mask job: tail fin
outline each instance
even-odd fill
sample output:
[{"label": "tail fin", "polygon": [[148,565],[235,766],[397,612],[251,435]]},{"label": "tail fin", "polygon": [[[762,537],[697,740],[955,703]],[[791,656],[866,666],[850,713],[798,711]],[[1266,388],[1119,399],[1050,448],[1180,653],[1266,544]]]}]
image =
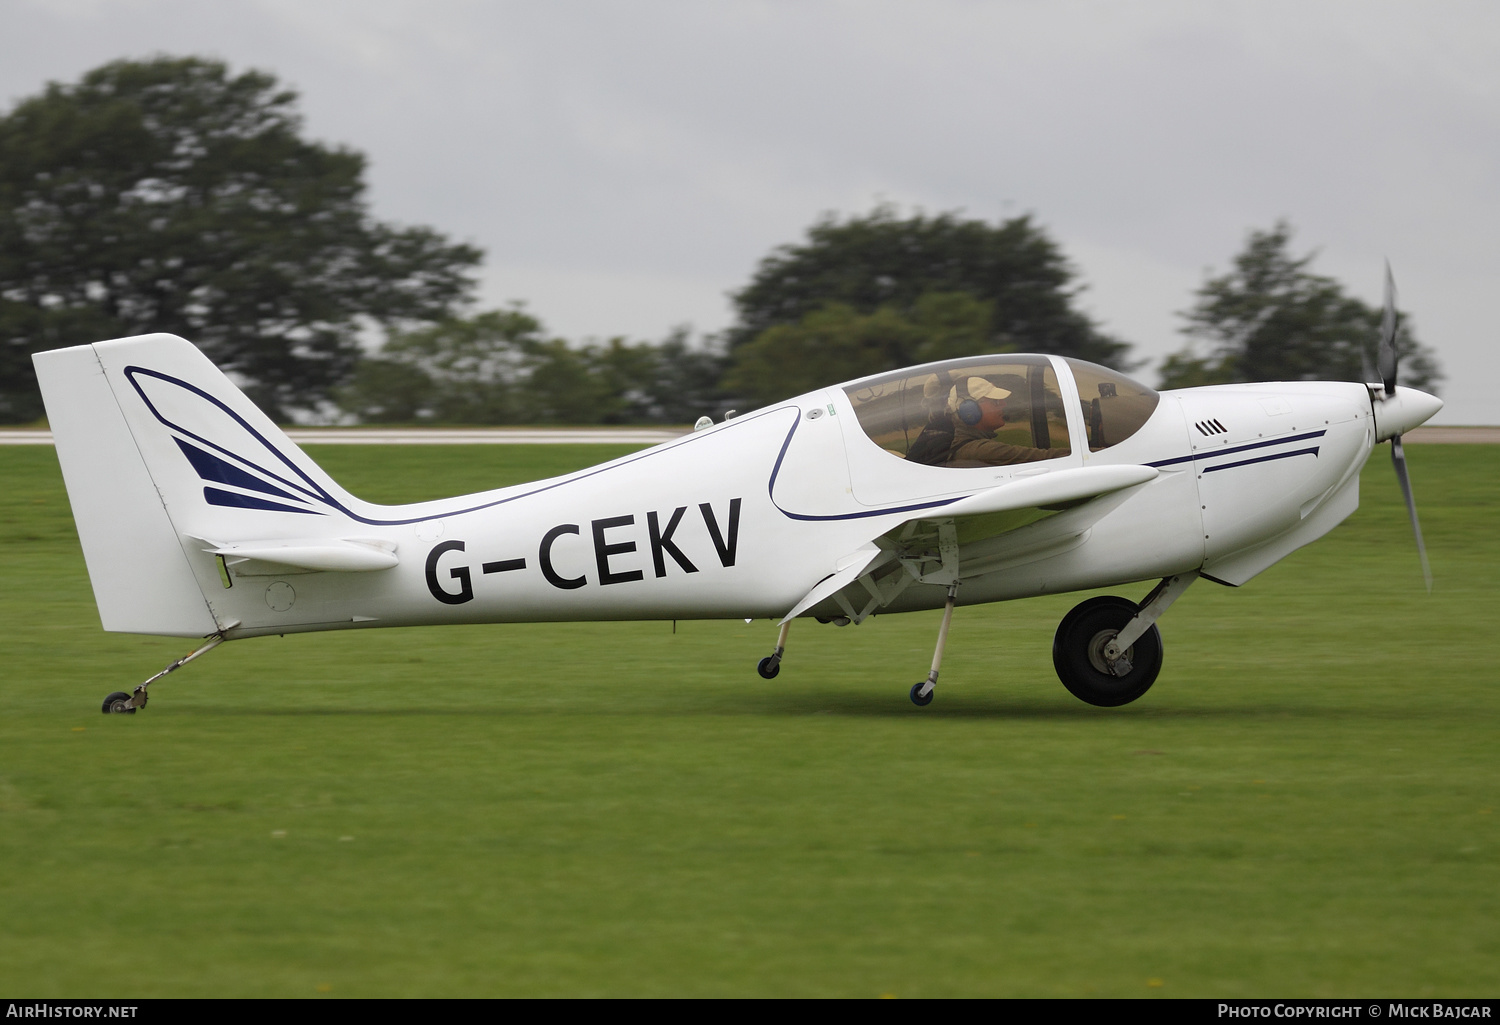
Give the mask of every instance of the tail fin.
[{"label": "tail fin", "polygon": [[38,353],[33,358],[103,626],[109,631],[204,637],[234,625],[219,619],[208,596],[220,589],[219,569],[202,544],[207,538],[337,537],[348,529],[351,506],[362,505],[340,489],[189,341],[157,333]]}]

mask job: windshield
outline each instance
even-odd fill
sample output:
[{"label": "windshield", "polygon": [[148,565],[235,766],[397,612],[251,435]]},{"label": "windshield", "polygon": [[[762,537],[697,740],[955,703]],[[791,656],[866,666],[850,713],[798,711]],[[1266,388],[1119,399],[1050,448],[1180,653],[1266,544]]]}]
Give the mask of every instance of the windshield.
[{"label": "windshield", "polygon": [[1077,359],[1066,358],[1075,379],[1082,406],[1090,451],[1096,451],[1120,443],[1136,433],[1154,412],[1159,402],[1159,393],[1113,370]]},{"label": "windshield", "polygon": [[862,430],[880,447],[898,459],[935,466],[974,467],[1038,461],[1070,455],[1070,444],[1064,408],[1051,362],[1044,356],[1008,355],[951,361],[893,373],[845,388]]}]

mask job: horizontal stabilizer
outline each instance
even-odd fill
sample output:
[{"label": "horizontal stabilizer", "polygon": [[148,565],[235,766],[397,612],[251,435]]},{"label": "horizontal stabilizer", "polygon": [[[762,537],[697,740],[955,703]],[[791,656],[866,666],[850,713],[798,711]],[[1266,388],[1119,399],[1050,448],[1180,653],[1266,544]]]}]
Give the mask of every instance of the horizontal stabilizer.
[{"label": "horizontal stabilizer", "polygon": [[254,560],[311,571],[364,572],[391,569],[399,563],[394,542],[375,539],[276,539],[221,543],[202,539],[213,554],[223,557],[229,566],[250,560]]},{"label": "horizontal stabilizer", "polygon": [[1155,467],[1131,464],[1058,470],[1041,475],[1014,480],[977,493],[935,510],[921,518],[928,519],[975,516],[1038,507],[1054,506],[1099,496],[1148,482],[1160,473]]}]

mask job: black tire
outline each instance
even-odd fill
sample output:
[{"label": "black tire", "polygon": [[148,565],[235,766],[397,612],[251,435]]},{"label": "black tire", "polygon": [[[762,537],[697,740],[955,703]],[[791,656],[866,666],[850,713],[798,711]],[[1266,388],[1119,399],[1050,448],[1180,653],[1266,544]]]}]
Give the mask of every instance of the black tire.
[{"label": "black tire", "polygon": [[935,694],[935,687],[924,696],[920,692],[922,688],[927,684],[925,680],[914,685],[910,691],[910,698],[913,703],[920,707],[925,707],[931,703]]},{"label": "black tire", "polygon": [[773,661],[772,657],[769,656],[760,660],[757,666],[757,670],[760,676],[766,679],[773,679],[779,674],[780,668],[780,661]]},{"label": "black tire", "polygon": [[138,710],[127,704],[131,698],[131,694],[117,691],[110,694],[104,699],[101,711],[106,714],[133,714]]},{"label": "black tire", "polygon": [[1136,700],[1149,690],[1158,676],[1163,660],[1163,648],[1159,631],[1154,624],[1125,652],[1133,664],[1131,671],[1123,677],[1114,676],[1103,660],[1102,649],[1136,614],[1138,606],[1127,599],[1113,596],[1091,598],[1072,609],[1060,623],[1054,639],[1053,660],[1057,674],[1068,691],[1083,701],[1099,707],[1118,707]]}]

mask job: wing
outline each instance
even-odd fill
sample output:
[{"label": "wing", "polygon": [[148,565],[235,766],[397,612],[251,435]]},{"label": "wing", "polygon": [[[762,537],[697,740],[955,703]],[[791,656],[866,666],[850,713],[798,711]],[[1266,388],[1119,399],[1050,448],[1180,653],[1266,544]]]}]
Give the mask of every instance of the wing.
[{"label": "wing", "polygon": [[938,508],[924,511],[865,543],[837,562],[835,572],[817,583],[782,622],[827,603],[856,623],[889,603],[911,583],[946,584],[1054,555],[1080,544],[1093,524],[1128,498],[1130,490],[1156,478],[1160,471],[1150,466],[1129,464],[1060,470],[1019,477]]}]

